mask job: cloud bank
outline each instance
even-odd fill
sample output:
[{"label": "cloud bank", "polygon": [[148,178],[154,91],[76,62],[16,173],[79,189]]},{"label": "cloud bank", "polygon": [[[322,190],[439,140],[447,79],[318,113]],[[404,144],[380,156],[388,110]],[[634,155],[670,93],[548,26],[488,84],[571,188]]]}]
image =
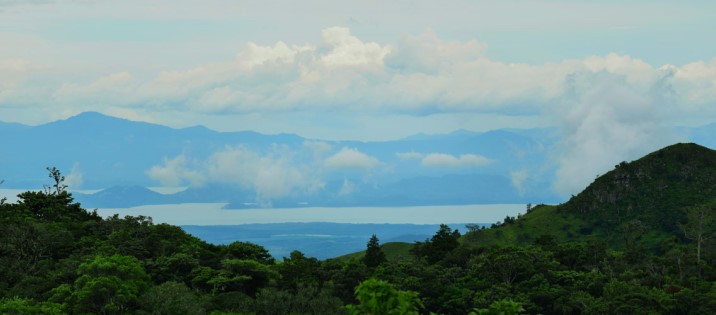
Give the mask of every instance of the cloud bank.
[{"label": "cloud bank", "polygon": [[327,168],[332,169],[357,170],[370,170],[379,164],[379,162],[376,158],[372,157],[352,148],[343,148],[339,152],[325,160],[325,164]]},{"label": "cloud bank", "polygon": [[491,160],[483,156],[475,154],[463,154],[458,157],[449,154],[441,153],[432,153],[425,156],[421,161],[421,165],[425,167],[451,168],[458,167],[479,167],[491,163]]},{"label": "cloud bank", "polygon": [[[666,65],[655,67],[630,55],[610,54],[536,65],[502,62],[485,56],[488,45],[473,39],[465,41],[445,40],[430,30],[418,35],[408,35],[399,42],[392,44],[363,41],[344,27],[333,27],[322,30],[320,43],[289,44],[279,40],[271,46],[249,42],[237,55],[236,60],[210,64],[201,64],[189,69],[169,69],[160,71],[152,77],[135,75],[129,70],[105,74],[92,80],[47,83],[41,88],[32,83],[48,78],[55,70],[23,59],[0,59],[0,105],[9,103],[48,106],[48,101],[80,111],[98,107],[150,108],[154,111],[193,111],[213,114],[308,110],[365,111],[420,114],[440,112],[479,112],[512,115],[539,114],[570,92],[569,81],[574,76],[608,74],[623,78],[625,84],[638,93],[644,93],[663,77],[665,69],[672,73],[668,80],[678,104],[685,110],[682,116],[702,110],[713,112],[710,105],[716,102],[716,59],[692,62],[682,66]],[[40,105],[38,96],[47,97]]]},{"label": "cloud bank", "polygon": [[[557,170],[554,190],[566,194],[577,191],[619,161],[633,159],[649,151],[678,140],[668,129],[675,124],[706,123],[716,112],[716,58],[685,63],[656,65],[624,53],[608,53],[542,63],[522,63],[506,62],[490,55],[490,44],[479,39],[455,39],[443,36],[432,30],[383,41],[356,35],[348,26],[317,28],[316,37],[299,43],[277,38],[264,43],[250,41],[237,51],[226,52],[228,57],[181,68],[151,67],[147,70],[129,67],[102,73],[91,72],[92,64],[65,66],[41,62],[37,59],[0,52],[0,116],[7,117],[20,113],[28,117],[62,118],[84,111],[91,110],[162,122],[183,117],[182,123],[193,125],[196,117],[215,119],[228,115],[269,120],[282,116],[300,115],[313,119],[304,125],[320,126],[325,133],[342,128],[369,129],[370,117],[410,117],[414,123],[418,118],[450,116],[464,124],[479,126],[492,116],[501,119],[525,117],[559,128],[565,139],[553,152],[552,161]],[[212,181],[230,182],[256,189],[263,198],[285,195],[297,190],[320,186],[320,175],[306,169],[370,171],[380,164],[378,160],[353,148],[341,148],[338,152],[317,142],[305,144],[316,160],[308,165],[295,165],[292,155],[280,149],[266,156],[243,148],[227,148],[205,161],[194,161],[184,156],[173,157],[147,171],[148,175],[167,185],[185,182],[195,185]],[[478,167],[491,162],[487,158],[472,154],[460,155],[399,153],[399,159],[420,159],[422,167]],[[40,47],[53,47],[39,38],[0,34],[0,40]],[[516,187],[520,187],[524,176],[517,171],[512,178]],[[297,119],[286,119],[282,122],[296,123]],[[452,126],[449,121],[441,121],[442,126]],[[253,169],[244,168],[245,164],[255,165]],[[364,117],[361,123],[351,117]],[[429,123],[418,127],[432,128]]]},{"label": "cloud bank", "polygon": [[673,126],[669,124],[668,115],[671,109],[669,95],[663,95],[666,91],[657,89],[659,81],[655,81],[645,92],[628,83],[629,78],[608,73],[601,73],[596,76],[574,77],[572,97],[566,100],[562,107],[561,126],[565,138],[553,152],[557,164],[556,179],[554,186],[556,192],[564,194],[573,194],[583,189],[597,176],[611,169],[621,161],[636,159],[650,152],[683,139],[673,132]]},{"label": "cloud bank", "polygon": [[[150,168],[146,173],[149,178],[159,181],[163,186],[180,186],[186,184],[196,187],[211,183],[228,184],[255,192],[257,202],[265,206],[270,206],[273,199],[299,194],[312,194],[325,188],[324,178],[332,172],[351,171],[366,173],[381,163],[377,159],[352,148],[344,148],[327,158],[322,155],[332,149],[326,142],[308,141],[298,148],[290,148],[284,145],[273,145],[269,152],[262,154],[255,150],[242,146],[228,146],[213,153],[204,160],[194,160],[182,154],[172,158],[165,158],[163,162]],[[340,191],[341,195],[350,194],[353,190],[354,184],[346,179]]]}]

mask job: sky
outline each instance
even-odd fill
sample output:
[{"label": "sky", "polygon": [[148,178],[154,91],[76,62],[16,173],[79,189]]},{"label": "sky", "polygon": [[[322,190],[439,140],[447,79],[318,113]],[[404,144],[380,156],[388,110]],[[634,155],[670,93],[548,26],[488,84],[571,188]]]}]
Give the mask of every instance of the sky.
[{"label": "sky", "polygon": [[562,165],[557,174],[566,178],[597,161],[625,160],[679,138],[668,129],[675,125],[696,126],[716,121],[716,1],[514,1],[321,1],[153,0],[0,0],[0,121],[37,125],[89,111],[176,127],[203,125],[218,131],[252,130],[264,133],[294,133],[311,138],[331,140],[392,140],[419,133],[445,133],[460,129],[479,131],[503,128],[556,127],[565,137],[554,159]]}]

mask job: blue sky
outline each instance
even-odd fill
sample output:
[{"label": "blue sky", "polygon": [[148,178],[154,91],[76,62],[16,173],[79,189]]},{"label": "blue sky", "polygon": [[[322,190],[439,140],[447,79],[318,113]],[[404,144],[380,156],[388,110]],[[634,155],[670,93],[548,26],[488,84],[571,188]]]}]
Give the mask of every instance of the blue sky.
[{"label": "blue sky", "polygon": [[669,70],[681,105],[692,112],[674,117],[679,124],[704,124],[703,112],[716,99],[715,66],[716,5],[709,1],[576,1],[263,1],[5,1],[0,1],[0,120],[37,124],[89,110],[177,126],[203,124],[218,130],[253,129],[269,133],[290,132],[316,137],[327,133],[339,138],[394,138],[417,132],[445,132],[460,128],[481,130],[505,127],[559,125],[561,117],[554,117],[554,104],[565,100],[567,76],[606,73],[633,85],[636,93],[643,93]]},{"label": "blue sky", "polygon": [[403,1],[340,1],[132,0],[0,0],[0,121],[39,124],[90,111],[177,127],[203,125],[219,131],[252,130],[270,134],[289,132],[312,138],[335,140],[374,140],[395,139],[418,133],[445,133],[460,129],[480,131],[502,128],[556,127],[564,139],[553,155],[565,187],[577,187],[615,161],[628,160],[682,138],[670,128],[675,125],[702,125],[716,121],[716,1]]}]

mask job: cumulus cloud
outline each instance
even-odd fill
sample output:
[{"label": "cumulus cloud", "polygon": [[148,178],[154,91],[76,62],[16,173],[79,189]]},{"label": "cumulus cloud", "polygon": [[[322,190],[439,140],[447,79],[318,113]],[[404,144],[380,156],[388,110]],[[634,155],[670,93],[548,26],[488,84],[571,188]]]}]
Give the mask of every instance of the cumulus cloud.
[{"label": "cumulus cloud", "polygon": [[472,62],[480,58],[487,48],[487,44],[479,42],[473,39],[464,42],[458,41],[448,41],[442,40],[433,30],[429,30],[418,36],[413,36],[409,35],[400,41],[397,49],[387,57],[386,63],[391,67],[411,72],[418,72],[432,74],[436,74],[442,69],[449,68],[451,65]]},{"label": "cumulus cloud", "polygon": [[320,42],[293,44],[280,40],[266,46],[249,41],[236,55],[235,59],[222,62],[200,64],[183,69],[168,69],[136,75],[127,70],[103,75],[93,80],[79,82],[75,80],[51,82],[41,89],[31,83],[56,74],[56,70],[41,69],[24,60],[14,59],[0,60],[0,104],[19,104],[19,95],[34,102],[51,99],[61,105],[81,108],[103,106],[143,107],[159,112],[171,110],[214,114],[225,113],[250,113],[306,111],[363,112],[411,114],[471,112],[475,113],[520,114],[538,115],[571,92],[570,81],[573,76],[606,73],[624,78],[624,83],[638,92],[648,92],[666,71],[673,74],[666,79],[673,90],[674,105],[684,109],[678,115],[703,115],[703,111],[714,112],[712,104],[716,101],[716,60],[692,62],[679,67],[671,65],[655,67],[636,57],[615,53],[541,64],[508,63],[485,56],[487,44],[474,39],[462,40],[445,40],[432,30],[416,35],[408,35],[394,43],[381,43],[360,38],[343,26],[323,29]]},{"label": "cumulus cloud", "polygon": [[432,153],[425,156],[421,161],[421,165],[425,167],[442,168],[469,167],[476,167],[485,165],[490,163],[493,161],[481,155],[473,154],[463,154],[458,157],[449,154],[441,153]]},{"label": "cumulus cloud", "polygon": [[372,66],[381,67],[383,64],[383,60],[392,50],[389,46],[381,46],[380,44],[373,42],[366,43],[351,34],[349,28],[339,27],[331,27],[322,31],[322,37],[323,41],[330,49],[327,54],[322,55],[320,59],[323,64],[328,67],[361,66]]},{"label": "cumulus cloud", "polygon": [[183,154],[170,159],[165,159],[162,165],[154,166],[147,171],[147,175],[151,178],[159,181],[163,186],[180,186],[186,182],[194,186],[202,185],[206,183],[219,183],[233,185],[254,191],[256,195],[256,201],[265,206],[270,206],[272,199],[289,196],[295,193],[312,193],[323,188],[324,184],[320,177],[320,169],[299,161],[295,158],[295,152],[284,146],[276,145],[268,152],[263,154],[242,146],[228,146],[215,152],[204,160],[188,162],[188,158]]},{"label": "cumulus cloud", "polygon": [[290,47],[282,41],[278,41],[274,46],[261,46],[251,42],[247,44],[245,49],[237,55],[237,59],[239,66],[243,69],[249,70],[257,66],[269,63],[283,63],[288,64],[293,63],[297,55],[302,52],[307,52],[314,51],[315,48],[309,45],[298,46],[297,44]]},{"label": "cumulus cloud", "polygon": [[[233,185],[254,191],[256,195],[256,201],[265,206],[270,206],[271,200],[294,195],[312,194],[325,188],[324,178],[328,171],[355,171],[368,172],[380,164],[378,160],[353,148],[344,148],[327,158],[323,156],[333,150],[330,144],[319,141],[306,141],[300,146],[294,148],[284,145],[274,145],[267,152],[261,152],[242,146],[228,146],[218,150],[202,160],[193,160],[182,154],[172,158],[165,158],[161,164],[152,167],[145,173],[151,178],[158,181],[165,186],[181,186],[185,184],[199,186],[208,183],[217,183]],[[340,195],[350,194],[356,185],[350,181],[345,180],[339,192]]]},{"label": "cumulus cloud", "polygon": [[309,173],[293,162],[291,152],[285,148],[275,148],[270,154],[262,156],[251,150],[241,147],[233,148],[229,147],[221,151],[214,153],[207,161],[208,176],[214,181],[232,184],[238,184],[246,188],[252,189],[256,192],[258,200],[264,202],[269,201],[273,198],[281,197],[289,195],[297,190],[307,190],[322,183],[312,181]]},{"label": "cumulus cloud", "polygon": [[146,173],[149,178],[159,181],[164,186],[181,186],[185,183],[188,183],[193,186],[201,185],[204,182],[205,178],[200,172],[191,169],[188,163],[186,156],[182,154],[170,159],[164,158],[162,165],[157,165],[150,168]]},{"label": "cumulus cloud", "polygon": [[574,98],[569,99],[558,109],[565,138],[555,151],[555,159],[558,165],[554,187],[557,192],[564,194],[575,193],[586,187],[596,175],[604,173],[621,161],[634,159],[659,148],[679,140],[672,130],[672,126],[666,124],[668,108],[658,91],[644,91],[629,84],[625,76],[605,72],[593,75],[586,75],[573,78],[572,86]]},{"label": "cumulus cloud", "polygon": [[325,160],[325,165],[328,169],[345,170],[361,170],[366,171],[376,167],[379,163],[378,159],[361,152],[356,149],[344,147],[342,150]]},{"label": "cumulus cloud", "polygon": [[712,108],[716,100],[716,57],[707,62],[700,61],[689,63],[681,67],[668,66],[664,70],[673,74],[672,84],[675,91],[683,97],[688,110],[702,110]]}]

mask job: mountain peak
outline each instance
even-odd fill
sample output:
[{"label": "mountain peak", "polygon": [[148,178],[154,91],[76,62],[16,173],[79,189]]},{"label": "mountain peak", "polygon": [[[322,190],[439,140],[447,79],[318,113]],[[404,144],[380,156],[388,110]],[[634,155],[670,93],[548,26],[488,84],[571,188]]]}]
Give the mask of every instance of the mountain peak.
[{"label": "mountain peak", "polygon": [[716,151],[693,143],[678,143],[653,152],[637,160],[630,162],[622,162],[616,165],[614,169],[599,177],[583,191],[563,205],[562,209],[578,215],[591,218],[604,224],[618,224],[632,220],[638,220],[647,225],[670,231],[679,230],[676,224],[681,218],[681,212],[684,208],[713,201],[716,194]]},{"label": "mountain peak", "polygon": [[113,131],[129,128],[130,126],[141,127],[164,128],[170,128],[165,126],[139,121],[134,121],[122,118],[111,116],[97,112],[91,111],[87,111],[76,115],[63,120],[60,120],[52,122],[39,126],[42,129],[55,129],[59,128],[63,130],[85,131],[90,130],[96,131],[103,130],[115,130]]},{"label": "mountain peak", "polygon": [[70,122],[83,122],[106,121],[131,121],[126,119],[108,115],[93,111],[86,111],[88,112],[83,112],[74,116],[72,116],[64,120]]}]

